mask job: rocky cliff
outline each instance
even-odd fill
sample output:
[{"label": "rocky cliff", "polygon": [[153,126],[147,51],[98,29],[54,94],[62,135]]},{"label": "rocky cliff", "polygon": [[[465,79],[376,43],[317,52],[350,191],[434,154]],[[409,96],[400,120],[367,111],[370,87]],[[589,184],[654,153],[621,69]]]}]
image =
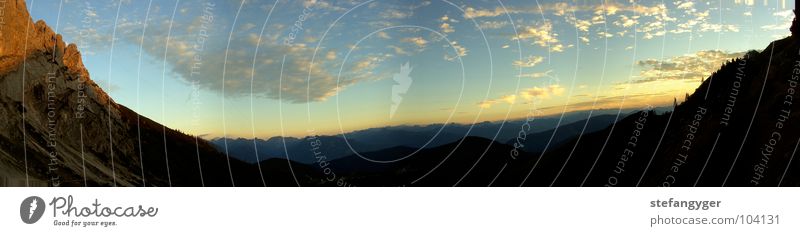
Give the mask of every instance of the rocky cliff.
[{"label": "rocky cliff", "polygon": [[[0,45],[0,118],[4,121],[0,126],[0,185],[11,186],[254,186],[267,185],[257,166],[243,163],[219,153],[206,142],[165,127],[116,103],[92,81],[82,62],[80,53],[74,44],[66,45],[62,38],[42,21],[33,22],[23,0],[13,0],[6,3]],[[270,185],[291,185],[295,182],[285,177],[279,180],[273,180]],[[290,169],[286,166],[276,170]],[[268,177],[275,173],[265,173]]]}]

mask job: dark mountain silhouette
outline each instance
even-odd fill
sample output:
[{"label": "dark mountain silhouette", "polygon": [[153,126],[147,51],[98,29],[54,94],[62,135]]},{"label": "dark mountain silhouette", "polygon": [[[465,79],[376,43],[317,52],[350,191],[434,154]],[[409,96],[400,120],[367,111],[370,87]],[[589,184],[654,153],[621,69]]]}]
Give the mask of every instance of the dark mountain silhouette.
[{"label": "dark mountain silhouette", "polygon": [[365,160],[358,156],[350,156],[333,161],[330,165],[337,174],[358,186],[452,186],[456,184],[466,186],[487,186],[503,167],[511,159],[509,154],[513,147],[483,138],[477,137],[467,137],[453,143],[437,147],[419,150],[413,156],[407,157],[410,153],[414,153],[418,149],[403,147],[398,147],[364,154],[365,156],[382,157],[377,161],[392,161],[388,163],[379,163]]},{"label": "dark mountain silhouette", "polygon": [[[227,143],[228,155],[248,163],[255,163],[265,160],[274,158],[287,159],[301,163],[308,164],[314,163],[316,159],[309,142],[308,137],[302,139],[289,137],[274,137],[266,140],[260,139],[246,139],[242,138],[232,139],[218,138],[210,140],[214,147],[221,152],[225,152]],[[334,159],[353,154],[352,150],[348,145],[344,138],[337,136],[317,136],[316,138],[325,144],[322,151],[327,155],[329,159]],[[365,145],[353,140],[347,140],[357,150],[362,152],[376,150],[383,146],[373,147]]]},{"label": "dark mountain silhouette", "polygon": [[[326,144],[324,152],[329,160],[337,159],[353,154],[353,150],[361,153],[377,151],[394,147],[431,148],[455,142],[467,136],[471,136],[497,140],[513,145],[525,120],[510,120],[505,123],[499,122],[483,122],[473,125],[451,123],[446,125],[440,124],[396,126],[366,129],[350,132],[343,135],[322,135],[317,137]],[[291,160],[308,164],[316,161],[309,149],[309,143],[302,141],[310,138],[273,137],[268,139],[216,138],[209,141],[221,152],[225,152],[225,143],[229,155],[246,162],[253,163],[272,158],[281,158],[286,159],[287,153]],[[561,123],[562,127],[553,138],[550,148],[554,147],[566,140],[580,134],[583,127],[590,113],[587,111],[565,113],[563,118],[559,115],[533,119],[530,123],[530,133],[527,139],[522,141],[527,142],[524,149],[529,152],[538,152],[546,145],[556,127]],[[590,133],[606,127],[614,122],[617,110],[594,110],[584,133]],[[620,112],[627,114],[635,112],[627,109]]]},{"label": "dark mountain silhouette", "polygon": [[616,122],[617,116],[615,115],[601,115],[599,116],[594,116],[589,119],[568,124],[560,126],[555,129],[534,133],[512,139],[506,142],[507,144],[512,145],[518,142],[522,144],[522,150],[531,153],[538,153],[544,151],[546,147],[554,148],[559,146],[570,139],[574,138],[583,134],[587,134],[598,131],[607,127]]}]

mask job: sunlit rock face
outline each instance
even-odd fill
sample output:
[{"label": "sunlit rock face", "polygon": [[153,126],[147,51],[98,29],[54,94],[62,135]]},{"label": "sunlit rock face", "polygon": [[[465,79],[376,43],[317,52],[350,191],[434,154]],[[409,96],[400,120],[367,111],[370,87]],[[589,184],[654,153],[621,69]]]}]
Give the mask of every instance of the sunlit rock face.
[{"label": "sunlit rock face", "polygon": [[33,22],[23,0],[6,1],[0,44],[0,121],[0,182],[0,186],[229,186],[236,182],[240,185],[263,185],[255,167],[235,160],[229,161],[206,142],[165,127],[114,102],[91,78],[83,63],[76,44],[67,44],[43,21]]}]

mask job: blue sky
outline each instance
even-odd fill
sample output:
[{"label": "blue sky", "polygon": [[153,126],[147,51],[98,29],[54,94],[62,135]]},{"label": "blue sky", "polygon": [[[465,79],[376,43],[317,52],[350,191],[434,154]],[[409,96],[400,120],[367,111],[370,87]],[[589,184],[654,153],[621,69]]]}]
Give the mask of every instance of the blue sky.
[{"label": "blue sky", "polygon": [[[130,1],[27,1],[34,20],[43,19],[69,42],[78,44],[93,80],[109,93],[115,101],[170,127],[205,137],[240,137],[303,136],[311,134],[334,134],[350,130],[391,125],[456,122],[465,123],[521,118],[529,114],[544,115],[595,108],[611,109],[665,105],[691,91],[721,63],[750,49],[762,50],[770,41],[787,36],[794,1],[592,1],[243,1]],[[394,77],[406,62],[411,66],[409,89],[393,100]],[[391,104],[399,104],[395,116],[390,116]]]}]

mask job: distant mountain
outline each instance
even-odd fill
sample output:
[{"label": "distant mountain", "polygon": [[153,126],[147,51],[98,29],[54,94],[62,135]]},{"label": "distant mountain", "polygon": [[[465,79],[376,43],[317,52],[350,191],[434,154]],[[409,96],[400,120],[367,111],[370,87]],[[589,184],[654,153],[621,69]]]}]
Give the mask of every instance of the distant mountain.
[{"label": "distant mountain", "polygon": [[[469,136],[496,140],[511,144],[515,141],[525,121],[517,119],[504,122],[483,122],[472,125],[452,123],[448,124],[412,125],[371,128],[333,136],[319,136],[327,158],[331,160],[354,154],[354,150],[360,153],[375,151],[396,147],[425,148],[430,148],[452,143]],[[216,138],[209,141],[221,152],[226,152],[226,143],[229,156],[251,163],[272,158],[281,158],[286,159],[287,153],[291,160],[308,164],[312,163],[316,160],[310,150],[310,145],[303,141],[311,138],[273,137],[267,140],[259,139],[229,138]],[[588,111],[573,112],[555,116],[536,118],[529,122],[531,134],[525,149],[529,151],[539,151],[543,148],[556,126],[560,124],[563,126],[554,138],[549,148],[555,147],[559,143],[578,135],[583,127],[584,122],[589,121],[585,134],[593,132],[612,124],[618,110],[595,110],[590,120]],[[620,114],[628,114],[635,111],[630,109],[621,110]]]},{"label": "distant mountain", "polygon": [[[432,148],[419,150],[405,147],[394,148],[368,153],[369,155],[381,158],[382,163],[365,160],[358,156],[349,156],[333,161],[330,165],[332,169],[339,177],[358,186],[452,186],[456,185],[471,186],[488,186],[497,175],[511,159],[509,153],[514,147],[479,137],[467,137],[450,144]],[[412,157],[407,155],[416,152]]]},{"label": "distant mountain", "polygon": [[[308,138],[301,139],[288,137],[274,137],[267,140],[259,139],[228,139],[220,138],[209,140],[218,151],[225,153],[227,144],[227,153],[231,158],[235,158],[250,163],[255,163],[274,158],[287,159],[301,163],[307,164],[314,163],[316,160],[314,151]],[[334,136],[320,136],[315,138],[323,144],[318,152],[324,153],[329,159],[334,159],[352,154],[353,152],[343,138]],[[350,140],[351,145],[360,147],[365,146],[355,141]],[[363,151],[369,151],[373,149],[360,149]]]},{"label": "distant mountain", "polygon": [[588,119],[563,125],[556,128],[545,131],[529,134],[508,140],[505,144],[513,145],[516,143],[520,143],[523,150],[530,153],[538,153],[544,151],[545,148],[552,149],[558,147],[570,139],[604,129],[614,123],[615,123],[618,116],[614,115],[601,115],[591,117]]}]

